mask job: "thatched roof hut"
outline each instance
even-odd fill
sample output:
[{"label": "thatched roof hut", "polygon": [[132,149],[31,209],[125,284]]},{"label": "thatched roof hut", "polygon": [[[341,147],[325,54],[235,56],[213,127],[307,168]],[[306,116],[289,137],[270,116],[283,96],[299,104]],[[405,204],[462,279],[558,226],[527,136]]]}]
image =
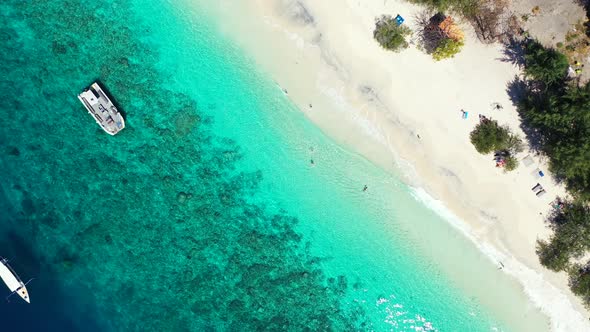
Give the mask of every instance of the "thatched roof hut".
[{"label": "thatched roof hut", "polygon": [[446,16],[442,13],[438,13],[430,19],[430,23],[427,29],[441,33],[447,37],[457,41],[464,40],[464,34],[462,30],[461,30],[450,16]]},{"label": "thatched roof hut", "polygon": [[449,16],[447,16],[438,26],[438,28],[445,32],[448,37],[457,41],[463,40],[464,38],[464,34],[462,30],[456,25],[453,19]]}]

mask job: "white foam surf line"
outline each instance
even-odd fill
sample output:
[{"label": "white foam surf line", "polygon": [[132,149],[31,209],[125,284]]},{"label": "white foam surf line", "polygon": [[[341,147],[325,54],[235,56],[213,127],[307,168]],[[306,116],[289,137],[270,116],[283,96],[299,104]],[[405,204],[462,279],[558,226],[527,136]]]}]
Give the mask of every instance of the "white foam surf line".
[{"label": "white foam surf line", "polygon": [[329,97],[339,110],[354,120],[359,128],[378,143],[385,144],[394,156],[398,167],[405,178],[411,194],[416,200],[437,214],[471,241],[479,251],[495,265],[502,261],[504,266],[502,270],[509,275],[517,280],[522,287],[525,294],[538,309],[549,317],[552,331],[581,331],[590,330],[590,325],[579,311],[577,311],[565,293],[544,279],[542,274],[538,273],[519,261],[506,251],[500,249],[481,239],[476,237],[471,227],[457,216],[440,201],[428,194],[426,190],[419,186],[420,179],[413,165],[399,156],[387,142],[382,132],[369,120],[360,115],[357,109],[348,103],[345,96],[339,93],[336,89],[318,85],[325,96]]},{"label": "white foam surf line", "polygon": [[[552,331],[579,331],[590,330],[590,325],[580,312],[576,310],[566,294],[544,279],[542,275],[515,259],[510,253],[502,251],[488,243],[476,238],[472,230],[467,223],[463,221],[445,206],[442,201],[436,199],[430,195],[421,187],[408,185],[414,198],[436,213],[467,237],[492,263],[496,264],[500,261],[505,263],[503,270],[518,281],[523,287],[524,292],[531,300],[533,304],[549,317]],[[348,116],[370,137],[376,141],[387,146],[397,161],[398,165],[404,176],[409,177],[410,183],[421,183],[413,165],[399,157],[382,132],[368,119],[362,116],[358,110],[347,102],[346,97],[330,84],[319,79],[316,87],[337,106],[336,108]],[[274,22],[266,16],[266,23],[279,29],[301,49],[306,47],[319,48],[320,46],[306,43],[304,38]],[[326,63],[322,64],[329,67]]]},{"label": "white foam surf line", "polygon": [[412,196],[431,210],[436,213],[465,235],[486,256],[495,264],[500,261],[504,263],[503,271],[515,278],[523,287],[525,293],[540,310],[549,317],[552,331],[590,331],[590,325],[582,314],[576,310],[571,302],[564,293],[543,278],[543,276],[520,262],[511,255],[474,236],[470,227],[446,207],[442,201],[436,199],[427,193],[423,188],[410,186]]},{"label": "white foam surf line", "polygon": [[504,266],[503,271],[518,281],[526,295],[539,310],[549,317],[552,331],[590,331],[590,325],[584,316],[576,309],[566,294],[543,278],[543,275],[526,266],[505,250],[501,250],[491,244],[476,237],[471,227],[457,216],[440,201],[434,198],[418,185],[420,181],[419,176],[412,164],[400,157],[387,142],[382,133],[373,125],[371,121],[359,115],[356,109],[346,102],[346,98],[333,89],[323,87],[324,95],[330,97],[335,104],[355,121],[359,128],[364,130],[366,134],[378,142],[388,146],[396,161],[398,169],[402,172],[410,191],[411,195],[418,201],[437,214],[468,238],[484,256],[488,258],[493,265],[502,262]]},{"label": "white foam surf line", "polygon": [[333,88],[328,87],[324,84],[317,84],[318,89],[336,105],[338,109],[355,121],[357,126],[378,143],[386,145],[394,156],[398,167],[407,181],[412,195],[415,199],[440,216],[465,236],[495,265],[502,261],[504,265],[503,271],[517,280],[521,285],[525,294],[539,310],[549,317],[552,331],[581,331],[590,330],[590,325],[580,312],[576,310],[566,294],[544,279],[542,274],[538,273],[516,259],[513,255],[490,244],[476,237],[471,227],[457,216],[440,201],[431,196],[419,185],[420,179],[413,165],[399,156],[385,138],[384,134],[368,119],[359,114],[358,110],[347,102],[346,97]]}]

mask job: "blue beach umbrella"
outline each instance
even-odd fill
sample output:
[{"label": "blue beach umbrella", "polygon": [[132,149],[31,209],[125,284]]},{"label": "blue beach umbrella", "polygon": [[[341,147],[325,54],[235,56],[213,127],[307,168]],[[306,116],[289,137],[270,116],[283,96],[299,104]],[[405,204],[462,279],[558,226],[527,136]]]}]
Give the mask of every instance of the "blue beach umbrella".
[{"label": "blue beach umbrella", "polygon": [[398,14],[395,18],[396,22],[398,26],[402,24],[404,22],[404,18],[402,17]]}]

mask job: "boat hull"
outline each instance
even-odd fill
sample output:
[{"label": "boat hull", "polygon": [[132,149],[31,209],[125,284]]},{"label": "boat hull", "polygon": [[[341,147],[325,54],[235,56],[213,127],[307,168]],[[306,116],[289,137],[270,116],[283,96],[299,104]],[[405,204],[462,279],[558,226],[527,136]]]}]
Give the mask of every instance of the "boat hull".
[{"label": "boat hull", "polygon": [[95,120],[100,127],[106,132],[111,135],[115,135],[120,131],[125,128],[125,120],[101,87],[95,82],[88,88],[78,95],[78,98],[89,113]]},{"label": "boat hull", "polygon": [[22,299],[28,303],[30,303],[30,298],[27,290],[25,285],[23,284],[21,288],[19,289],[18,289],[17,293]]},{"label": "boat hull", "polygon": [[30,304],[30,298],[26,286],[22,281],[10,267],[8,264],[6,259],[2,259],[4,260],[0,260],[0,277],[4,282],[11,292],[16,293],[25,301]]}]

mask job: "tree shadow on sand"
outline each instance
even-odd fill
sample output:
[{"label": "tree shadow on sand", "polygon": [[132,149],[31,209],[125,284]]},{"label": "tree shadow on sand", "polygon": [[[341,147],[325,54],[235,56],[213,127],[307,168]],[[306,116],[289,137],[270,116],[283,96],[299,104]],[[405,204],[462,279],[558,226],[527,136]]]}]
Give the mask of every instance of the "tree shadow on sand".
[{"label": "tree shadow on sand", "polygon": [[513,105],[516,106],[521,121],[520,128],[524,131],[530,149],[538,154],[542,149],[543,145],[543,137],[539,130],[536,129],[527,122],[526,118],[522,113],[522,108],[518,106],[527,96],[532,88],[531,84],[517,75],[515,75],[513,80],[508,83],[506,90]]},{"label": "tree shadow on sand", "polygon": [[507,62],[512,64],[520,68],[524,67],[525,61],[524,54],[525,56],[524,45],[524,41],[515,38],[511,38],[504,44],[503,55],[499,60],[503,62]]}]

